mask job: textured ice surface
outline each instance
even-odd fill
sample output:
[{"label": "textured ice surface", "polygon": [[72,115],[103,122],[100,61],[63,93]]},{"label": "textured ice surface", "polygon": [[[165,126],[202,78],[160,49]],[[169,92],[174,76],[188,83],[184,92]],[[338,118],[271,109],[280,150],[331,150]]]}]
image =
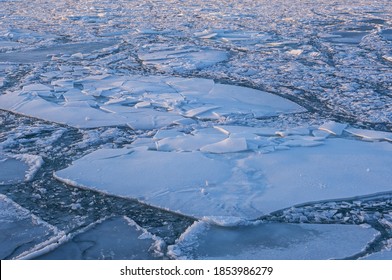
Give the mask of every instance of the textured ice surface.
[{"label": "textured ice surface", "polygon": [[217,84],[211,80],[199,79],[174,78],[159,76],[144,77],[140,76],[116,76],[105,75],[101,76],[91,76],[74,82],[65,80],[54,82],[51,87],[36,83],[25,85],[22,90],[8,93],[0,96],[0,108],[46,120],[82,128],[86,128],[118,125],[123,126],[127,125],[136,130],[141,129],[145,130],[164,127],[179,122],[185,118],[210,119],[217,119],[232,114],[252,114],[256,117],[274,116],[284,113],[293,113],[306,111],[302,107],[290,101],[266,92],[243,87],[229,85]]},{"label": "textured ice surface", "polygon": [[43,159],[39,156],[26,154],[22,154],[9,156],[3,155],[0,152],[0,185],[9,184],[32,180],[35,174],[39,169],[43,163]]},{"label": "textured ice surface", "polygon": [[356,136],[363,138],[364,140],[375,141],[380,140],[384,140],[392,142],[392,132],[387,132],[370,130],[351,128],[346,128],[345,131]]},{"label": "textured ice surface", "polygon": [[207,48],[201,48],[182,46],[171,47],[167,46],[157,46],[153,45],[151,46],[144,46],[142,50],[138,54],[139,59],[146,65],[151,65],[160,70],[174,71],[193,70],[200,70],[226,60],[228,59],[228,54],[224,51]]},{"label": "textured ice surface", "polygon": [[61,245],[54,250],[40,257],[40,259],[58,259],[62,260],[73,259],[83,260],[89,259],[96,260],[103,259],[107,260],[114,259],[118,260],[121,259],[135,260],[146,259],[153,259],[161,254],[160,247],[162,242],[160,239],[141,228],[133,221],[125,217],[114,217],[93,226],[88,230],[77,235],[67,242]]},{"label": "textured ice surface", "polygon": [[14,259],[28,257],[28,255],[55,243],[64,237],[64,233],[53,226],[41,220],[26,209],[17,204],[5,196],[0,194],[0,246],[0,259]]},{"label": "textured ice surface", "polygon": [[28,165],[25,163],[19,160],[11,158],[5,157],[6,156],[0,154],[0,185],[16,183],[23,181],[25,177],[25,173],[26,173],[28,169]]},{"label": "textured ice surface", "polygon": [[176,259],[279,259],[286,260],[293,259],[298,260],[321,259],[336,259],[348,257],[363,250],[368,243],[373,240],[377,233],[374,229],[348,225],[321,225],[299,224],[286,224],[272,223],[243,226],[224,227],[200,221],[195,223],[180,236],[175,245],[169,246],[168,255]]},{"label": "textured ice surface", "polygon": [[[377,228],[382,227],[380,240],[367,249],[366,254],[381,248],[390,237],[391,226],[379,222],[390,208],[390,193],[379,194],[380,198],[369,204],[363,203],[367,198],[357,197],[359,204],[348,199],[313,204],[306,200],[357,194],[331,185],[340,181],[333,175],[338,166],[342,181],[352,188],[349,178],[358,183],[359,194],[382,191],[389,176],[379,166],[389,166],[388,150],[378,143],[359,144],[365,141],[389,144],[392,126],[391,71],[392,53],[391,0],[357,0],[353,1],[251,0],[202,1],[198,0],[142,1],[137,0],[51,1],[48,7],[48,0],[0,1],[0,108],[41,118],[49,122],[21,116],[0,110],[0,150],[23,166],[22,161],[11,156],[26,154],[42,156],[46,163],[31,181],[1,185],[0,190],[46,221],[64,229],[71,230],[111,215],[124,215],[119,209],[125,199],[69,187],[53,179],[53,171],[65,168],[82,156],[103,148],[127,148],[131,150],[145,146],[153,153],[171,153],[169,165],[186,153],[225,163],[229,168],[230,178],[219,186],[209,181],[190,192],[164,194],[162,198],[170,209],[179,198],[200,199],[200,210],[192,201],[186,209],[191,214],[216,214],[243,217],[256,217],[266,211],[305,201],[306,206],[285,209],[283,222],[313,222],[368,223]],[[147,206],[131,200],[130,205],[138,205],[130,217],[173,240],[184,229],[179,222],[189,219],[168,212],[161,221],[170,231],[161,232],[155,222],[162,210],[143,211]],[[350,161],[344,158],[345,151],[334,144],[345,139],[356,139],[351,142],[359,151],[344,145],[355,157]],[[262,200],[279,193],[285,202],[272,207]],[[291,181],[285,172],[307,169],[307,158],[312,174],[303,173],[300,179],[295,171]],[[319,213],[320,207],[327,205],[333,209],[332,214]],[[271,94],[292,100],[266,101]],[[313,151],[324,151],[320,160],[314,160]],[[300,184],[309,186],[309,197],[299,188]],[[290,198],[284,197],[286,187],[295,194]],[[327,169],[324,177],[316,169],[316,165]],[[50,122],[61,122],[81,129],[57,125]],[[155,171],[145,163],[148,177]],[[378,162],[370,155],[384,153]],[[286,162],[290,155],[298,157],[298,161]],[[107,177],[106,191],[114,187]],[[104,163],[95,176],[106,172]],[[267,173],[268,165],[278,169]],[[238,85],[243,87],[230,87],[222,84]],[[301,214],[290,216],[297,209]],[[349,124],[345,129],[338,124]],[[292,180],[296,187],[290,189]]]},{"label": "textured ice surface", "polygon": [[251,218],[297,204],[313,201],[358,196],[391,190],[392,175],[389,168],[392,164],[392,147],[388,142],[372,143],[340,139],[327,139],[323,145],[313,147],[299,143],[294,148],[265,154],[261,153],[234,153],[247,149],[245,138],[228,139],[204,146],[199,151],[185,152],[164,152],[149,150],[145,147],[135,149],[99,150],[76,161],[69,167],[55,173],[56,177],[70,184],[94,189],[116,195],[136,198],[149,204],[196,217],[209,216],[233,216]]},{"label": "textured ice surface", "polygon": [[262,194],[254,201],[255,207],[259,207],[266,212],[272,211],[292,205],[312,201],[358,196],[391,190],[392,175],[389,167],[392,163],[392,146],[388,143],[371,143],[341,139],[327,139],[324,145],[313,147],[300,147],[262,155],[253,155],[244,160],[244,165],[251,170],[255,169],[261,171],[265,180]]}]

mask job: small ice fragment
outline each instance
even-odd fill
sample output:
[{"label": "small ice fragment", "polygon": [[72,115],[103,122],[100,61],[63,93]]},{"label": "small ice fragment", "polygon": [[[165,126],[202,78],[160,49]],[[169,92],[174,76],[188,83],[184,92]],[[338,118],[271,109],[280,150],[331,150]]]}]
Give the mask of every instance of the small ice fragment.
[{"label": "small ice fragment", "polygon": [[392,133],[390,132],[378,131],[361,129],[351,128],[346,128],[345,131],[356,136],[361,137],[365,139],[373,141],[384,140],[392,142]]},{"label": "small ice fragment", "polygon": [[230,138],[230,137],[217,143],[207,145],[201,148],[200,151],[207,153],[225,153],[240,152],[248,150],[248,146],[245,138]]},{"label": "small ice fragment", "polygon": [[320,130],[326,131],[330,133],[330,134],[337,135],[337,136],[341,135],[344,130],[347,126],[347,124],[338,123],[333,121],[328,121],[319,127]]},{"label": "small ice fragment", "polygon": [[219,106],[202,106],[204,107],[200,107],[189,110],[186,112],[185,112],[184,116],[187,117],[192,118],[204,113],[211,111],[211,110],[219,108]]},{"label": "small ice fragment", "polygon": [[303,53],[303,50],[297,49],[293,49],[295,50],[291,50],[287,52],[289,54],[294,56],[298,56]]}]

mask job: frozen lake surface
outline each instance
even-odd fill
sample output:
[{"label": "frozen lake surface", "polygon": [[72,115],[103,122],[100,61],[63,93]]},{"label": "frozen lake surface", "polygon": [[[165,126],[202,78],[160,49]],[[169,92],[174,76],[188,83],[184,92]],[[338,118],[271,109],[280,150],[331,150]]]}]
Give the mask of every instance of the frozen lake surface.
[{"label": "frozen lake surface", "polygon": [[0,13],[0,259],[38,258],[42,259],[391,259],[392,230],[392,8],[389,1],[345,0],[334,1],[318,0],[308,3],[298,0],[191,1],[187,0],[118,1],[98,0],[81,1],[63,0],[51,3],[50,8],[44,0],[22,1],[1,0]]}]

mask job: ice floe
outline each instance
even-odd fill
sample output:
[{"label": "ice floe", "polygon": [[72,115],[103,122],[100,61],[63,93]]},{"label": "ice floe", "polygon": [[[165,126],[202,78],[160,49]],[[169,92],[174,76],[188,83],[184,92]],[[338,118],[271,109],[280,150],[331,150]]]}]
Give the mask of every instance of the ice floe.
[{"label": "ice floe", "polygon": [[347,126],[347,124],[338,123],[333,121],[328,121],[319,127],[319,129],[327,132],[334,135],[341,135],[344,130]]},{"label": "ice floe", "polygon": [[166,70],[180,72],[188,70],[200,70],[226,60],[228,59],[228,55],[225,51],[209,48],[201,48],[186,46],[159,46],[152,45],[148,46],[144,46],[138,54],[139,59],[145,64],[148,65],[153,66],[160,70]]},{"label": "ice floe", "polygon": [[8,93],[0,96],[0,109],[8,110],[26,115],[81,128],[86,128],[106,126],[129,126],[134,129],[150,129],[161,128],[172,124],[181,123],[187,118],[206,119],[219,119],[231,114],[252,114],[256,117],[271,116],[288,113],[294,113],[306,111],[302,107],[290,101],[269,93],[249,88],[215,83],[211,80],[201,79],[172,78],[163,76],[144,77],[140,76],[118,76],[103,75],[99,76],[91,76],[84,79],[73,81],[62,80],[54,81],[49,86],[37,83],[27,84],[21,90]]},{"label": "ice floe", "polygon": [[168,255],[175,259],[278,259],[282,260],[337,259],[348,257],[362,251],[370,241],[374,239],[378,232],[373,229],[350,225],[327,225],[265,223],[245,226],[233,226],[223,227],[203,221],[197,221],[179,237],[175,245],[168,246]]},{"label": "ice floe", "polygon": [[0,259],[15,259],[26,258],[37,253],[39,251],[52,244],[56,244],[57,242],[65,237],[64,232],[60,231],[55,227],[43,221],[27,210],[0,193],[0,233]]},{"label": "ice floe", "polygon": [[[186,136],[180,142],[181,136],[177,138],[165,138],[157,142],[163,151],[151,150],[145,147],[122,149],[104,149],[96,151],[74,162],[71,166],[55,173],[57,178],[69,184],[90,188],[115,195],[135,198],[152,205],[195,217],[212,216],[235,216],[249,219],[297,204],[313,201],[344,198],[390,191],[392,178],[389,167],[392,163],[392,147],[388,142],[372,143],[360,141],[340,139],[328,139],[323,143],[317,140],[297,139],[289,139],[282,148],[270,146],[272,153],[254,152],[242,152],[249,149],[245,138],[227,138],[198,148],[192,141],[185,146],[187,139],[195,136]],[[166,146],[161,142],[165,139],[169,139]]]},{"label": "ice floe", "polygon": [[372,141],[380,141],[382,140],[392,142],[392,134],[391,132],[387,132],[371,130],[359,129],[353,128],[349,127],[351,128],[346,128],[345,131],[353,135],[360,137],[365,140]]},{"label": "ice floe", "polygon": [[71,239],[46,254],[39,257],[39,259],[55,259],[66,260],[71,259],[84,260],[88,259],[93,260],[97,260],[101,259],[108,260],[112,259],[117,260],[121,259],[134,260],[154,259],[162,256],[164,243],[161,239],[153,235],[137,225],[134,221],[126,217],[113,217],[93,225],[85,231],[76,235]]},{"label": "ice floe", "polygon": [[27,154],[11,155],[7,156],[0,153],[0,185],[11,184],[26,181],[32,180],[36,172],[39,170],[43,163],[42,157],[34,155]]}]

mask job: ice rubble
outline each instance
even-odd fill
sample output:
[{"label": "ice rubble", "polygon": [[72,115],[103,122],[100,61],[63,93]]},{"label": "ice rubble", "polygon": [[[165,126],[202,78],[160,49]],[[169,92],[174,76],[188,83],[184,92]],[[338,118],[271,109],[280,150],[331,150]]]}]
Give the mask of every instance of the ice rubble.
[{"label": "ice rubble", "polygon": [[25,85],[21,90],[8,93],[0,96],[0,109],[8,110],[54,122],[61,123],[80,128],[86,128],[106,126],[123,126],[127,125],[134,129],[151,129],[160,128],[183,121],[188,118],[203,119],[218,119],[231,114],[252,114],[256,117],[273,116],[285,113],[293,113],[305,111],[302,107],[290,101],[266,92],[237,86],[218,84],[211,80],[194,78],[180,78],[160,76],[145,77],[141,76],[116,76],[105,75],[101,76],[91,76],[77,81],[63,80],[53,81],[50,86],[37,83]]},{"label": "ice rubble", "polygon": [[55,244],[64,238],[65,236],[64,232],[60,231],[55,227],[39,219],[26,209],[15,203],[4,195],[0,194],[0,233],[0,259],[13,259],[28,258],[30,254],[34,254],[48,246]]},{"label": "ice rubble", "polygon": [[224,51],[208,48],[200,48],[189,46],[173,46],[147,45],[149,46],[144,46],[138,54],[139,59],[146,65],[153,66],[160,70],[172,70],[176,71],[193,70],[199,70],[213,65],[228,59],[228,54]]},{"label": "ice rubble", "polygon": [[78,234],[70,240],[44,255],[40,256],[39,259],[56,259],[65,260],[69,259],[78,260],[87,259],[94,260],[103,259],[107,260],[111,259],[120,260],[118,259],[137,260],[154,259],[161,256],[164,243],[161,239],[153,235],[137,225],[134,221],[126,217],[113,217],[91,226],[91,227],[84,232]]},{"label": "ice rubble", "polygon": [[[91,188],[115,195],[135,198],[149,204],[199,218],[205,216],[233,216],[249,219],[297,204],[314,201],[366,195],[391,190],[392,176],[389,169],[392,163],[392,146],[387,142],[376,143],[336,138],[325,139],[306,135],[289,135],[285,137],[279,135],[264,137],[257,134],[266,134],[265,129],[249,128],[245,127],[219,126],[215,130],[203,129],[196,131],[194,135],[178,135],[160,139],[156,139],[156,149],[146,147],[142,142],[124,149],[104,149],[98,150],[74,162],[71,166],[55,173],[57,178],[73,185]],[[194,138],[199,136],[212,142],[202,141],[199,146]],[[307,130],[297,129],[295,131],[303,133]]]},{"label": "ice rubble", "polygon": [[32,180],[36,172],[39,170],[43,163],[43,160],[41,156],[27,154],[11,155],[5,155],[0,152],[0,185],[11,184]]},{"label": "ice rubble", "polygon": [[174,245],[168,246],[168,256],[175,259],[294,259],[298,260],[321,259],[336,259],[348,257],[363,250],[369,241],[373,239],[377,233],[374,229],[350,225],[283,224],[277,223],[256,224],[245,226],[223,227],[199,220],[186,230],[179,238]]}]

